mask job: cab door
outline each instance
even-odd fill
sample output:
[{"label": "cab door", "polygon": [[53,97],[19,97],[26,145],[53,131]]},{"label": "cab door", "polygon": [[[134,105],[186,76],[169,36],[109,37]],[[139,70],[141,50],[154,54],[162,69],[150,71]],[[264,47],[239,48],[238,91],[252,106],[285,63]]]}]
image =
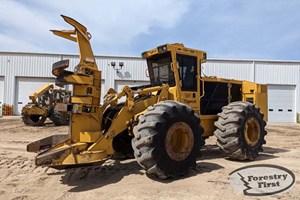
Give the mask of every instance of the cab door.
[{"label": "cab door", "polygon": [[198,90],[199,90],[198,86],[199,84],[198,75],[197,58],[196,56],[192,56],[180,54],[176,54],[177,65],[178,67],[180,80],[181,94],[181,99],[182,103],[186,104],[192,108],[195,112],[199,114],[200,107],[200,103],[199,98],[200,98]]}]

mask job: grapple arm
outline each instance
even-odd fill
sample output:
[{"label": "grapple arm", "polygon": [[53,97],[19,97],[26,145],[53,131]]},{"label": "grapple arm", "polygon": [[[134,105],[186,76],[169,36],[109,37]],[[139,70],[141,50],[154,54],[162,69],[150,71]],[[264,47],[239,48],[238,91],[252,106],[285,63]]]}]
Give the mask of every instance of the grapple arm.
[{"label": "grapple arm", "polygon": [[101,80],[101,73],[98,69],[90,43],[91,36],[87,31],[86,27],[69,17],[62,15],[63,19],[69,24],[74,27],[74,30],[51,30],[54,34],[77,43],[79,47],[80,62],[75,68],[74,72],[65,70],[69,67],[69,61],[60,61],[53,64],[52,74],[56,77],[56,82],[61,85],[72,84],[73,86],[73,94],[71,97],[70,101],[72,109],[70,119],[68,140],[66,136],[52,136],[32,143],[27,146],[28,151],[41,151],[36,158],[36,165],[47,165],[56,168],[62,168],[77,165],[77,166],[96,163],[108,158],[107,152],[103,151],[88,151],[88,147],[93,143],[101,138],[101,132],[102,112],[100,108]]},{"label": "grapple arm", "polygon": [[46,84],[44,85],[29,96],[29,99],[34,103],[36,103],[37,99],[40,97],[46,92],[52,89],[53,89],[53,84]]}]

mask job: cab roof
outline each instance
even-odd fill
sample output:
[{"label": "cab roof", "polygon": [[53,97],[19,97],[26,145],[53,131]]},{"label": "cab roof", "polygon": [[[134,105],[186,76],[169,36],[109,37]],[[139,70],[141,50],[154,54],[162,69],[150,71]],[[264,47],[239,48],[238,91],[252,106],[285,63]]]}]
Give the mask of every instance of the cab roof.
[{"label": "cab roof", "polygon": [[149,58],[153,56],[161,53],[170,52],[175,52],[177,53],[186,55],[199,57],[199,59],[204,60],[206,60],[206,52],[201,50],[198,50],[190,48],[185,47],[184,44],[180,43],[175,43],[173,44],[167,44],[161,45],[151,50],[143,52],[142,55],[143,58]]}]

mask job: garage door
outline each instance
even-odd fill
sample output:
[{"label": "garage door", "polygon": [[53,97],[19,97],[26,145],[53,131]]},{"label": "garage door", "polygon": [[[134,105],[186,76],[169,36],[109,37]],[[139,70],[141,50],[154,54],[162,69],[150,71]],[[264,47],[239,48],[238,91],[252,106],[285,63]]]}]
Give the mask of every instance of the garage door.
[{"label": "garage door", "polygon": [[0,104],[3,104],[4,94],[4,77],[0,77]]},{"label": "garage door", "polygon": [[295,101],[295,86],[287,85],[269,85],[268,88],[268,118],[269,122],[296,122]]},{"label": "garage door", "polygon": [[[115,83],[115,88],[117,92],[120,92],[122,88],[126,85],[131,87],[136,86],[151,84],[150,83],[149,81],[133,81],[125,80],[127,81],[121,80],[116,80]],[[120,99],[120,102],[125,101],[125,97],[124,97]]]},{"label": "garage door", "polygon": [[29,95],[33,93],[35,91],[42,86],[47,83],[54,83],[54,78],[34,78],[22,77],[18,77],[16,81],[16,99],[14,107],[14,114],[20,115],[21,113],[22,107],[26,105],[29,101]]}]

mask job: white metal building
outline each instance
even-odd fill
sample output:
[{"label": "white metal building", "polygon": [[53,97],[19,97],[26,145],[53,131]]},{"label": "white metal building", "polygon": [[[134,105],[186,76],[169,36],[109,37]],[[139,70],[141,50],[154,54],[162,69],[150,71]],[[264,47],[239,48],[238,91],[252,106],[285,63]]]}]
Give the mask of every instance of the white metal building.
[{"label": "white metal building", "polygon": [[[300,111],[300,61],[279,61],[257,60],[235,60],[209,59],[203,66],[203,74],[210,76],[216,76],[226,78],[231,78],[241,80],[246,80],[269,85],[268,94],[269,122],[296,122],[296,116]],[[45,83],[54,82],[54,78],[51,72],[53,63],[60,60],[70,59],[70,70],[73,70],[79,61],[78,56],[74,55],[57,54],[21,53],[1,52],[0,55],[0,103],[14,104],[14,114],[20,114],[21,109],[28,101],[28,95]],[[146,62],[140,58],[136,57],[123,57],[97,56],[96,59],[98,66],[102,71],[102,96],[107,89],[112,87],[118,91],[125,85],[140,85],[149,83],[145,73],[146,67]],[[125,64],[118,74],[111,65],[111,62],[115,62],[117,67],[121,61]]]}]

